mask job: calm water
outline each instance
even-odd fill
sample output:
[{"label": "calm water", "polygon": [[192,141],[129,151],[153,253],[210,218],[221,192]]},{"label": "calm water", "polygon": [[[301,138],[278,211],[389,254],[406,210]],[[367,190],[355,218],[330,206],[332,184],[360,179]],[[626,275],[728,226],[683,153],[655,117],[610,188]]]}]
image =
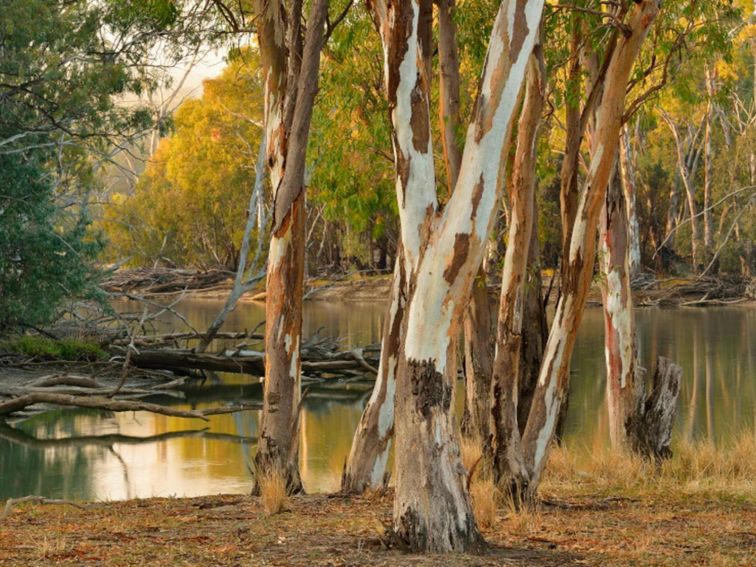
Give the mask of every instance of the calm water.
[{"label": "calm water", "polygon": [[[141,413],[104,414],[99,412],[65,410],[42,414],[16,425],[14,430],[0,425],[0,499],[30,494],[71,499],[103,500],[157,496],[186,496],[220,493],[247,493],[251,487],[248,463],[254,450],[259,420],[259,411],[213,417],[207,426],[202,422]],[[637,312],[642,363],[649,368],[657,355],[667,355],[683,366],[684,374],[675,434],[678,439],[708,439],[720,445],[730,442],[742,431],[754,431],[756,392],[756,308],[676,309],[642,309]],[[301,468],[306,490],[313,492],[335,490],[363,407],[369,393],[369,384],[353,383],[312,387],[305,402],[302,423]],[[600,309],[587,310],[573,357],[570,403],[566,432],[569,445],[587,452],[608,442],[608,428],[604,397],[603,325]],[[370,344],[379,341],[384,308],[378,304],[306,303],[304,336],[320,330],[325,335],[343,337],[345,346]],[[261,388],[256,378],[225,374],[218,382],[188,391],[178,406],[200,408],[241,399],[261,399]],[[197,328],[206,328],[223,302],[197,299],[185,302],[180,308]],[[226,330],[252,328],[263,318],[262,305],[248,304],[239,307],[227,324]]]}]

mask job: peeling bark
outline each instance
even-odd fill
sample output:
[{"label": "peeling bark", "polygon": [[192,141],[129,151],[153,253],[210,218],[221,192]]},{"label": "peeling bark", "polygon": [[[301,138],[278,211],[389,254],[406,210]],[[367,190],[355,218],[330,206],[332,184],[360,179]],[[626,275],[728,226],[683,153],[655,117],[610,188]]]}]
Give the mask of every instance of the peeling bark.
[{"label": "peeling bark", "polygon": [[511,207],[508,243],[504,263],[498,319],[495,357],[493,366],[491,419],[492,427],[491,453],[495,481],[500,485],[514,484],[519,487],[526,487],[528,483],[520,442],[520,431],[518,420],[519,381],[521,370],[524,307],[526,299],[526,284],[529,250],[534,222],[534,202],[537,134],[545,95],[543,52],[537,44],[529,64],[523,108],[518,125],[517,149],[514,162],[510,193]]},{"label": "peeling bark", "polygon": [[640,274],[641,268],[640,232],[636,202],[637,186],[635,156],[632,146],[628,127],[624,125],[620,140],[620,167],[622,178],[622,188],[625,201],[626,215],[628,220],[627,224],[628,244],[628,272],[631,280]]},{"label": "peeling bark", "polygon": [[420,9],[418,2],[375,2],[373,7],[384,44],[387,87],[397,169],[397,189],[408,286],[408,298],[396,385],[395,424],[395,464],[397,473],[394,512],[394,534],[412,549],[434,552],[461,551],[476,547],[481,541],[471,507],[451,412],[452,382],[456,360],[454,339],[462,322],[474,279],[482,259],[485,240],[494,216],[499,165],[503,147],[509,136],[516,103],[544,4],[538,0],[504,0],[494,24],[480,90],[467,137],[457,185],[443,213],[436,213],[435,182],[430,136],[427,132],[428,84],[418,52],[418,24]]},{"label": "peeling bark", "polygon": [[403,270],[403,261],[400,250],[397,259],[392,283],[390,303],[383,330],[380,361],[375,386],[354,435],[352,445],[342,479],[341,490],[346,493],[359,494],[368,489],[379,489],[384,487],[387,478],[386,469],[394,426],[394,397],[396,385],[396,376],[402,337],[402,329],[405,305],[406,281]]},{"label": "peeling bark", "polygon": [[628,225],[619,171],[615,171],[608,188],[600,223],[599,238],[599,260],[602,277],[601,283],[604,317],[606,372],[606,385],[610,437],[613,447],[630,447],[626,423],[638,413],[643,393],[643,377],[637,364],[636,336],[629,268]]},{"label": "peeling bark", "polygon": [[[490,385],[493,360],[493,327],[490,302],[488,295],[486,274],[482,267],[478,271],[464,322],[464,353],[465,397],[461,428],[463,434],[481,447],[488,442],[490,433],[489,414]],[[456,186],[461,165],[462,151],[459,141],[460,126],[460,76],[455,24],[453,20],[454,0],[437,0],[439,28],[439,59],[440,91],[439,116],[448,186],[452,188]],[[473,197],[473,208],[477,209],[482,195],[479,190]]]},{"label": "peeling bark", "polygon": [[670,448],[671,436],[680,388],[682,369],[671,361],[663,357],[659,357],[653,378],[651,391],[645,400],[641,409],[635,418],[628,423],[634,450],[643,455],[658,461],[672,457],[672,453]]},{"label": "peeling bark", "polygon": [[267,273],[264,398],[258,447],[255,462],[258,474],[267,474],[277,469],[284,475],[288,492],[299,492],[302,487],[298,469],[298,442],[300,387],[300,347],[302,316],[305,238],[305,206],[304,183],[305,156],[315,95],[317,91],[319,67],[328,1],[317,0],[312,4],[304,46],[300,48],[301,36],[300,31],[301,3],[294,2],[288,45],[285,39],[287,30],[285,8],[280,1],[260,1],[258,8],[260,50],[265,78],[265,116],[268,163],[273,190],[274,212]]},{"label": "peeling bark", "polygon": [[600,105],[597,110],[591,161],[581,192],[568,254],[564,259],[562,289],[546,348],[543,362],[528,422],[522,438],[531,491],[538,485],[556,425],[561,403],[567,392],[569,381],[569,365],[578,328],[591,282],[595,252],[595,236],[600,212],[616,156],[629,75],[647,33],[659,10],[659,0],[644,0],[633,4],[626,22],[630,34],[620,37],[609,61]]},{"label": "peeling bark", "polygon": [[[580,105],[576,96],[566,97],[565,104],[566,112],[565,123],[566,135],[565,150],[560,173],[560,210],[562,226],[562,244],[563,256],[566,257],[577,207],[578,185],[578,159],[582,136]],[[581,72],[579,55],[582,41],[577,13],[573,13],[571,21],[572,30],[570,42],[570,64],[568,70],[568,87],[574,90],[580,89],[581,79]]]}]

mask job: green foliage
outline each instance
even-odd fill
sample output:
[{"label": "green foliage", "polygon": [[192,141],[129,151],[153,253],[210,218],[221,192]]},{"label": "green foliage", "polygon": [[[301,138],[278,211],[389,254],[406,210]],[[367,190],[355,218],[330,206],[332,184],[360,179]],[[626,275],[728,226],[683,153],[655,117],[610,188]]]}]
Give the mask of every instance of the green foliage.
[{"label": "green foliage", "polygon": [[107,358],[107,353],[101,349],[99,345],[95,343],[74,339],[55,340],[50,338],[33,335],[25,335],[0,342],[0,351],[19,354],[40,359],[49,360],[74,361],[95,360]]},{"label": "green foliage", "polygon": [[345,255],[367,258],[366,240],[385,238],[395,222],[396,211],[390,129],[387,106],[382,84],[382,47],[368,15],[363,9],[353,8],[350,20],[337,28],[323,59],[319,94],[314,111],[309,153],[312,175],[308,196],[314,206],[321,206],[326,220],[343,228],[345,235],[343,245]]},{"label": "green foliage", "polygon": [[254,179],[254,165],[261,136],[262,106],[262,89],[259,75],[257,52],[248,49],[231,61],[218,78],[204,81],[203,98],[186,100],[174,114],[174,134],[163,139],[148,164],[133,195],[115,194],[105,211],[102,225],[111,241],[110,258],[117,259],[127,256],[132,265],[151,264],[157,260],[166,260],[181,265],[235,267],[243,234],[247,204]]},{"label": "green foliage", "polygon": [[157,87],[155,72],[144,63],[159,36],[166,43],[165,31],[179,23],[178,10],[181,4],[170,0],[106,0],[95,2],[84,0],[6,0],[0,10],[0,334],[16,327],[42,325],[56,317],[63,301],[93,294],[97,273],[93,260],[103,246],[99,234],[89,229],[89,196],[97,187],[94,154],[110,151],[113,139],[119,143],[150,125],[150,114],[138,105],[115,104],[117,100]]},{"label": "green foliage", "polygon": [[32,160],[23,161],[16,156],[0,156],[0,171],[3,177],[0,187],[0,333],[20,325],[37,325],[46,323],[55,317],[59,305],[65,298],[84,295],[91,293],[96,273],[93,267],[93,260],[102,247],[100,239],[88,233],[86,220],[82,219],[71,226],[61,221],[59,209],[52,203],[52,190],[41,163]]}]

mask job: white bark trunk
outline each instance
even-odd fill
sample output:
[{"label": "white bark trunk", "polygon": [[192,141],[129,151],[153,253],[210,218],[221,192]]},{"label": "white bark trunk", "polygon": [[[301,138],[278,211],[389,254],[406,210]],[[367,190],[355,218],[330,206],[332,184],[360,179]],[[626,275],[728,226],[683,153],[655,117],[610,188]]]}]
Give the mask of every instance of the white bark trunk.
[{"label": "white bark trunk", "polygon": [[575,340],[591,281],[594,262],[597,222],[616,155],[629,74],[645,37],[659,10],[659,1],[645,0],[634,5],[627,21],[630,34],[619,39],[607,71],[603,95],[597,114],[591,161],[581,192],[569,249],[568,257],[564,258],[564,271],[563,292],[557,305],[529,418],[523,437],[526,465],[529,469],[531,490],[538,485],[557,423],[561,403],[566,394],[569,382],[569,367]]},{"label": "white bark trunk", "polygon": [[452,384],[456,359],[453,340],[461,324],[475,274],[481,262],[486,239],[497,200],[497,181],[502,150],[509,133],[526,66],[537,32],[543,6],[542,0],[505,0],[501,5],[493,30],[473,120],[468,130],[459,179],[444,213],[436,216],[435,185],[429,121],[427,76],[418,54],[419,3],[375,2],[374,8],[384,44],[387,89],[393,127],[402,240],[405,248],[409,296],[396,387],[395,429],[396,491],[394,510],[394,530],[412,549],[439,552],[470,549],[480,542],[466,487],[466,475],[461,463],[451,408]]}]

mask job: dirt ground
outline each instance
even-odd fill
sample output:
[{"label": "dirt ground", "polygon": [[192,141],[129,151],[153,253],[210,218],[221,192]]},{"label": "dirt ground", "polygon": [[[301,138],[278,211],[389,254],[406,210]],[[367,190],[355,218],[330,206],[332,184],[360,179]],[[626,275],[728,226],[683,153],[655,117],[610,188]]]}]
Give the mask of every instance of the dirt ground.
[{"label": "dirt ground", "polygon": [[385,566],[540,565],[756,565],[756,508],[750,503],[699,498],[613,498],[576,496],[569,499],[551,500],[534,512],[515,514],[500,509],[494,524],[483,532],[489,547],[481,555],[426,556],[410,554],[387,545],[384,526],[390,523],[391,500],[390,496],[357,498],[317,495],[291,498],[288,512],[267,518],[257,498],[230,495],[187,499],[156,499],[84,504],[82,509],[67,505],[17,504],[0,524],[0,565],[106,565],[110,566],[167,565]]}]

